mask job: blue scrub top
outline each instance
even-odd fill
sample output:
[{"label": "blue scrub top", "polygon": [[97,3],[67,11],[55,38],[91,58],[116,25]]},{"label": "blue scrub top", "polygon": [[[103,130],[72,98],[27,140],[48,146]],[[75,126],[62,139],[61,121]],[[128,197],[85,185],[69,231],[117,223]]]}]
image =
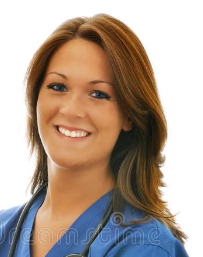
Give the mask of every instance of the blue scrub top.
[{"label": "blue scrub top", "polygon": [[[146,223],[137,225],[130,226],[126,228],[121,227],[117,222],[119,222],[119,216],[124,219],[124,223],[136,218],[143,218],[143,213],[127,204],[125,208],[124,214],[113,213],[103,229],[95,240],[91,245],[89,249],[88,257],[143,257],[189,257],[183,246],[172,234],[169,229],[158,220],[154,219]],[[72,225],[46,255],[46,257],[63,257],[72,253],[81,253],[83,250],[94,230],[97,227],[110,203],[112,197],[113,189],[102,196],[78,217]],[[11,243],[12,237],[16,227],[18,219],[24,205],[0,211],[0,257],[7,257]],[[20,237],[16,246],[15,257],[31,257],[30,247],[31,241],[31,234],[36,213],[44,201],[46,194],[46,190],[44,190],[36,199],[28,213],[22,227]]]}]

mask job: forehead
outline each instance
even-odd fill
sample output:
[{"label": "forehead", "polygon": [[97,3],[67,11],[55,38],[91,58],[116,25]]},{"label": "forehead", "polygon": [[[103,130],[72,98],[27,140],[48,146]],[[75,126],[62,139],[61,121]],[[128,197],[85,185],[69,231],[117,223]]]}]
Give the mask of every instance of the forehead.
[{"label": "forehead", "polygon": [[79,38],[73,39],[65,43],[59,48],[54,53],[51,58],[47,66],[47,70],[51,71],[54,67],[63,69],[65,66],[67,69],[72,67],[77,68],[78,71],[85,70],[89,72],[89,69],[96,72],[104,73],[105,76],[111,76],[111,73],[107,55],[106,54],[102,47],[93,42]]}]

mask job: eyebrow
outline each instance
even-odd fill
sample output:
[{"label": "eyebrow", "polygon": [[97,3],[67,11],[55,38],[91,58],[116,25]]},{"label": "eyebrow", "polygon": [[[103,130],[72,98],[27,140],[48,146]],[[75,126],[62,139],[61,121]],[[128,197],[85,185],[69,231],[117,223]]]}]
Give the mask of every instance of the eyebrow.
[{"label": "eyebrow", "polygon": [[[94,81],[90,81],[89,84],[96,85],[94,84],[103,83],[110,84],[112,86],[114,85],[110,82],[101,80],[92,80]],[[68,77],[65,75],[57,72],[51,71],[53,72],[50,72],[46,75],[48,76],[50,74],[54,74],[58,75],[67,80],[68,80]]]}]

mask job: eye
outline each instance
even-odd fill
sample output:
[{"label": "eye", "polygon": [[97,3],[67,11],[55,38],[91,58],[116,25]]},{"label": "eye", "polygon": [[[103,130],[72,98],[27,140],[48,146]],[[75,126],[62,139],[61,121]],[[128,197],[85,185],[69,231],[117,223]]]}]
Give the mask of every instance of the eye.
[{"label": "eye", "polygon": [[60,91],[65,92],[66,90],[66,88],[64,84],[60,83],[53,83],[47,86],[48,89],[53,89],[55,91]]},{"label": "eye", "polygon": [[[111,100],[110,99],[111,97],[107,94],[101,91],[97,90],[93,91],[93,94],[97,93],[97,95],[101,96],[101,95],[105,96],[101,98],[100,97],[98,98],[102,100],[103,99]],[[96,96],[96,98],[97,98],[97,97]]]}]

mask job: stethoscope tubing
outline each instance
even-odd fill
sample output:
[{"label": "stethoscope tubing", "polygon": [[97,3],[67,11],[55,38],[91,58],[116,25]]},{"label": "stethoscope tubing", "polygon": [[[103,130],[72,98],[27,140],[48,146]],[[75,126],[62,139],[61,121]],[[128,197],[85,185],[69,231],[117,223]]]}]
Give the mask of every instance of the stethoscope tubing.
[{"label": "stethoscope tubing", "polygon": [[[19,236],[20,236],[22,226],[26,216],[33,203],[37,197],[46,186],[47,188],[48,182],[46,182],[35,192],[29,201],[25,204],[21,213],[18,221],[17,224],[13,238],[9,252],[8,257],[13,257],[14,255]],[[85,247],[82,253],[74,253],[69,255],[63,256],[66,257],[86,257],[89,251],[90,246],[95,239],[101,231],[102,229],[105,225],[109,218],[112,213],[113,207],[111,202],[108,208],[100,222],[95,230],[92,235]]]},{"label": "stethoscope tubing", "polygon": [[15,250],[16,246],[21,230],[21,228],[23,224],[25,218],[28,212],[34,201],[41,192],[46,185],[47,187],[48,182],[44,184],[33,194],[33,196],[31,198],[24,207],[19,218],[15,231],[12,242],[9,252],[8,257],[13,257],[14,255]]}]

